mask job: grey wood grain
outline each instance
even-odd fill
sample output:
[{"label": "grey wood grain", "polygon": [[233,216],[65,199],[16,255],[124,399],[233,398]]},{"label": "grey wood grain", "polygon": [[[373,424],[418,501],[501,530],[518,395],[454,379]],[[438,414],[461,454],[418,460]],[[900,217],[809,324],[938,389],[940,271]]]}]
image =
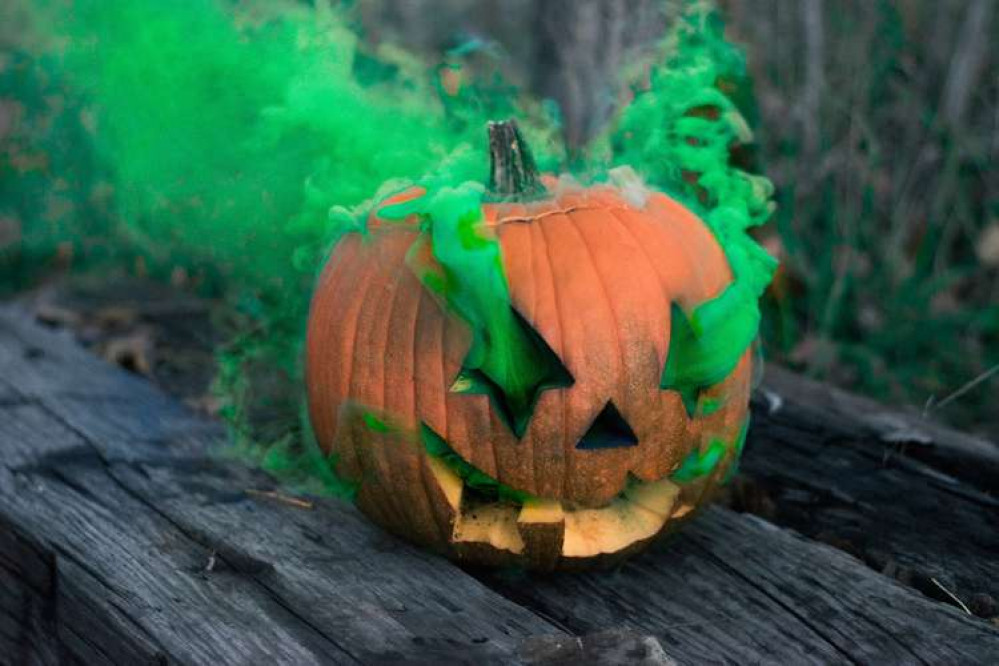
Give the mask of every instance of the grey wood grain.
[{"label": "grey wood grain", "polygon": [[[92,359],[60,336],[25,324],[19,313],[0,313],[0,384],[17,397],[0,407],[0,576],[5,592],[0,624],[0,655],[18,655],[18,663],[246,663],[365,663],[443,659],[481,663],[507,662],[527,636],[562,633],[559,628],[494,593],[452,565],[387,537],[344,502],[326,501],[313,511],[256,499],[245,491],[274,485],[265,475],[207,454],[219,427],[194,416],[149,386]],[[28,346],[44,351],[24,354]]]},{"label": "grey wood grain", "polygon": [[[346,503],[315,498],[311,509],[265,498],[259,492],[275,489],[269,476],[208,453],[224,436],[218,425],[195,416],[144,381],[96,361],[64,335],[36,327],[19,312],[0,308],[0,662],[14,654],[18,663],[518,663],[547,663],[524,646],[566,644],[559,636],[635,635],[678,663],[995,663],[999,630],[899,584],[839,550],[807,540],[749,515],[711,508],[687,530],[614,571],[534,577],[514,572],[467,572],[380,532]],[[812,484],[821,480],[800,458],[818,454],[827,441],[808,439],[809,419],[790,408],[772,415],[797,425],[782,428],[760,417],[746,463],[751,476],[772,472],[784,480],[794,478],[788,467],[801,469]],[[986,491],[956,481],[957,530],[975,529]],[[862,448],[878,431],[851,427],[840,438],[851,438],[850,457],[838,454],[824,464],[860,465],[874,454]],[[922,475],[894,470],[875,482],[898,494],[919,486]],[[995,572],[976,550],[967,556],[976,581]],[[565,658],[565,652],[553,651],[550,664]],[[819,429],[832,427],[816,416]]]},{"label": "grey wood grain", "polygon": [[479,574],[493,587],[521,603],[541,611],[575,633],[585,634],[620,625],[656,636],[669,655],[681,663],[763,663],[788,664],[868,663],[989,664],[999,659],[999,631],[987,623],[922,596],[873,571],[839,550],[809,541],[765,521],[713,506],[685,531],[611,572],[552,576]]},{"label": "grey wood grain", "polygon": [[953,429],[913,408],[891,408],[873,400],[791,372],[778,366],[767,365],[762,390],[758,394],[757,411],[769,412],[776,405],[778,420],[800,424],[810,424],[815,431],[828,431],[829,439],[853,439],[891,445],[904,450],[907,457],[925,462],[942,471],[947,472],[994,495],[999,494],[999,443]]},{"label": "grey wood grain", "polygon": [[[775,370],[764,387],[784,397],[778,410],[772,413],[765,399],[758,400],[742,466],[743,480],[736,484],[733,505],[852,553],[877,570],[890,575],[940,601],[957,605],[953,595],[977,614],[987,618],[999,616],[999,499],[993,493],[999,474],[989,475],[993,444],[951,431],[915,415],[890,411],[879,405]],[[939,458],[948,461],[945,472],[933,462]]]}]

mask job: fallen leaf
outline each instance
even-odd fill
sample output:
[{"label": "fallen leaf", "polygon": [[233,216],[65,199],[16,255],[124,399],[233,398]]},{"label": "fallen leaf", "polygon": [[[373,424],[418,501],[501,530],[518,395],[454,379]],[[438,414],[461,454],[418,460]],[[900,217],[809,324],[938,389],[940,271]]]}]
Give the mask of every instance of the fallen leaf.
[{"label": "fallen leaf", "polygon": [[148,376],[152,374],[153,339],[151,329],[143,327],[124,335],[110,338],[103,343],[100,348],[100,355],[107,361],[134,372]]}]

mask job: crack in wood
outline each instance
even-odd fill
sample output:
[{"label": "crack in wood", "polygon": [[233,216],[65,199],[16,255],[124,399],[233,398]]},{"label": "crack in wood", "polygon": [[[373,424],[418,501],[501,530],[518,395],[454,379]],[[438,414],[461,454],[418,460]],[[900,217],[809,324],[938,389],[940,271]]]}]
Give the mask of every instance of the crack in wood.
[{"label": "crack in wood", "polygon": [[[835,551],[793,538],[753,517],[711,509],[675,540],[610,573],[505,580],[477,571],[478,583],[445,562],[379,533],[354,513],[317,499],[309,512],[250,501],[243,490],[267,482],[234,464],[204,457],[209,436],[219,426],[194,417],[144,383],[98,363],[50,332],[32,335],[0,307],[0,368],[20,373],[40,371],[17,389],[3,390],[8,381],[0,379],[0,413],[20,422],[0,421],[0,590],[60,600],[61,640],[74,646],[66,658],[168,658],[179,663],[234,654],[232,629],[252,620],[273,639],[265,648],[290,650],[274,662],[345,661],[419,657],[505,663],[528,636],[554,633],[585,634],[620,623],[641,626],[681,661],[712,659],[863,662],[888,654],[932,662],[957,656],[972,661],[988,652],[988,639],[999,635],[987,625],[895,584]],[[921,562],[916,587],[928,571],[961,595],[988,575],[988,562],[967,561],[969,546],[956,550],[947,543],[980,525],[997,500],[963,481],[969,457],[944,470],[931,461],[953,449],[966,457],[976,444],[937,445],[938,431],[927,430],[934,442],[902,449],[919,457],[899,457],[899,442],[886,442],[875,425],[799,408],[800,396],[788,393],[779,411],[758,415],[744,464],[748,479],[786,496],[784,506],[800,513],[803,527],[842,524],[868,534],[887,508],[889,547],[907,543],[900,527],[911,530],[914,510],[934,502],[948,516],[930,531],[944,540]],[[132,587],[134,578],[107,566],[135,562],[178,585]],[[24,343],[4,333],[11,328],[45,352],[34,361],[23,358]],[[3,460],[3,434],[29,438],[15,448],[11,464]],[[740,548],[750,549],[765,583],[744,570]],[[956,586],[931,567],[964,563]],[[59,525],[61,512],[96,523],[83,533],[69,523]],[[84,378],[95,387],[93,395],[65,389]],[[922,491],[915,505],[894,501],[916,486]],[[196,653],[177,640],[185,633],[200,640]],[[113,547],[117,561],[102,562],[99,547]],[[163,594],[190,594],[177,607]],[[218,565],[209,573],[203,564],[214,550]],[[0,602],[1,629],[12,610]],[[855,646],[843,644],[840,631],[861,642]],[[942,631],[956,644],[934,645]],[[906,632],[891,631],[905,613]],[[25,528],[32,540],[22,545],[16,537]],[[809,591],[836,599],[810,601]],[[991,537],[975,532],[980,547]],[[810,613],[830,620],[823,626]],[[110,647],[120,639],[121,655]]]},{"label": "crack in wood", "polygon": [[852,664],[859,666],[861,663],[850,654],[841,648],[839,644],[829,638],[820,627],[815,624],[804,614],[799,612],[791,605],[771,593],[764,587],[758,584],[751,578],[738,569],[699,544],[695,542],[695,547],[700,550],[705,557],[742,580],[779,606],[813,632],[841,656]]}]

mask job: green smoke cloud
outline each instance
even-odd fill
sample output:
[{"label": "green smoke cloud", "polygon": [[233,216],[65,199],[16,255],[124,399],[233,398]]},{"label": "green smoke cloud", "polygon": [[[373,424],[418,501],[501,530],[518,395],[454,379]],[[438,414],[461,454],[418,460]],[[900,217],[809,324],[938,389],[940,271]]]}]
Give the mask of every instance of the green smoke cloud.
[{"label": "green smoke cloud", "polygon": [[[271,451],[271,467],[287,467],[296,455],[287,442],[309,439],[307,424],[295,414],[263,435],[249,427],[256,402],[271,399],[248,372],[250,365],[278,369],[298,387],[300,347],[313,279],[323,257],[340,234],[355,229],[369,202],[416,181],[468,195],[420,201],[439,262],[451,272],[444,297],[476,329],[478,344],[467,361],[523,404],[530,401],[526,389],[540,383],[522,350],[531,347],[507,309],[496,309],[491,301],[509,298],[495,243],[473,243],[479,187],[488,174],[485,122],[517,115],[543,169],[556,169],[563,148],[552,140],[557,130],[527,100],[480,94],[473,80],[456,91],[440,85],[435,68],[395,48],[372,49],[351,28],[351,16],[324,3],[261,2],[113,0],[36,0],[25,5],[39,40],[0,62],[0,96],[39,106],[16,146],[0,156],[0,215],[16,215],[23,223],[20,256],[32,264],[68,242],[110,258],[141,256],[155,273],[180,266],[205,275],[207,285],[250,317],[254,324],[221,352],[220,385],[227,416],[241,435],[283,442]],[[769,184],[729,166],[728,144],[746,135],[741,115],[717,83],[741,72],[741,56],[725,43],[714,17],[697,4],[667,39],[651,85],[617,119],[605,157],[577,167],[590,174],[620,163],[634,166],[650,183],[683,199],[703,216],[725,248],[738,280],[721,302],[689,315],[691,326],[669,381],[698,385],[724,374],[756,333],[756,299],[774,269],[744,231],[770,214]],[[734,326],[731,333],[708,339],[700,334],[716,321]],[[717,118],[689,113],[698,106],[718,109]],[[701,174],[695,187],[683,179],[685,170]]]}]

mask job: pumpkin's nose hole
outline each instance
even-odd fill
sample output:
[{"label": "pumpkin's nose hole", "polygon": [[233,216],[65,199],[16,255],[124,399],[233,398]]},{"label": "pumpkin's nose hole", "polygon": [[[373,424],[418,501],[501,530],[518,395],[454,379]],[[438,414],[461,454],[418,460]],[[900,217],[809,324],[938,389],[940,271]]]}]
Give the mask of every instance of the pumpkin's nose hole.
[{"label": "pumpkin's nose hole", "polygon": [[588,430],[576,445],[577,449],[585,450],[604,449],[634,446],[638,444],[638,439],[629,425],[612,402],[608,401],[604,408],[596,418]]}]

